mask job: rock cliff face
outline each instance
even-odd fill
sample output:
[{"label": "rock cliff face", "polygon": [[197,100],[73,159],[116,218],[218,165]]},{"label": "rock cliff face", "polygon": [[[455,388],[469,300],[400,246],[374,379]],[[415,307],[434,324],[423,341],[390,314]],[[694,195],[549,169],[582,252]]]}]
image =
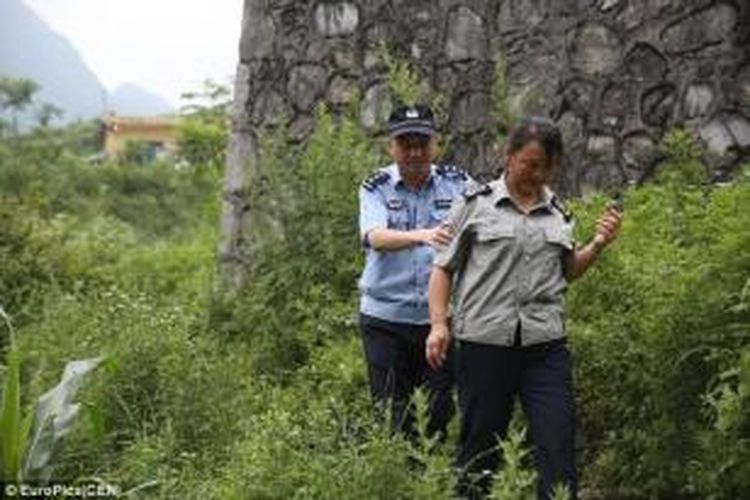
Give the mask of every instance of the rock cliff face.
[{"label": "rock cliff face", "polygon": [[559,187],[569,195],[615,186],[640,178],[657,143],[668,128],[684,124],[706,147],[706,160],[722,176],[750,152],[750,2],[743,0],[359,0],[334,1],[246,0],[235,96],[234,129],[226,173],[222,257],[230,266],[242,260],[242,235],[252,214],[245,212],[244,183],[248,172],[261,167],[255,158],[257,130],[268,125],[287,123],[295,140],[303,140],[311,129],[313,107],[323,99],[335,107],[345,105],[358,93],[363,99],[362,125],[377,134],[391,106],[385,68],[377,53],[382,40],[417,67],[426,84],[446,98],[448,117],[442,128],[454,137],[451,160],[479,175],[491,174],[493,162],[490,157],[496,120],[491,111],[496,57],[505,60],[508,102],[522,113],[551,115],[563,128],[568,155]]}]

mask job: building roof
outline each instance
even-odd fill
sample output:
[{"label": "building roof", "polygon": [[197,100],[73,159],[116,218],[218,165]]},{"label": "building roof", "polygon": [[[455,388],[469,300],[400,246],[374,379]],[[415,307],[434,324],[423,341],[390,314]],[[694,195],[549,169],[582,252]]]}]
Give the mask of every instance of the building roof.
[{"label": "building roof", "polygon": [[176,126],[178,121],[178,116],[138,117],[111,116],[105,119],[108,128],[124,128],[128,129],[141,128],[162,128],[160,127],[170,128]]}]

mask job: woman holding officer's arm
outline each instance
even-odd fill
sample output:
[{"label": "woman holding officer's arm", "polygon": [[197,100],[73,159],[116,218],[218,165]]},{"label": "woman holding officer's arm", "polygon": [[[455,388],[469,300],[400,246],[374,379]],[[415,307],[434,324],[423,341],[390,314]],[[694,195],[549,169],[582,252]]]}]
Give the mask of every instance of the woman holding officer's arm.
[{"label": "woman holding officer's arm", "polygon": [[[569,282],[581,276],[618,234],[622,215],[610,207],[600,217],[593,241],[578,249],[573,245],[573,223],[554,193],[547,186],[562,157],[562,138],[555,124],[546,118],[528,118],[510,135],[506,157],[506,168],[502,178],[472,190],[452,208],[449,221],[453,235],[452,242],[437,252],[429,284],[430,332],[426,346],[427,361],[435,368],[443,362],[452,334],[456,339],[456,372],[461,414],[460,442],[455,464],[463,471],[460,495],[480,498],[488,491],[490,475],[498,468],[497,437],[504,439],[511,416],[515,395],[519,395],[529,425],[539,479],[538,498],[548,498],[554,484],[563,483],[575,499],[576,485],[573,445],[573,403],[570,356],[566,343],[563,296]],[[448,325],[448,303],[453,292],[452,325]],[[468,479],[479,476],[473,485]]]}]

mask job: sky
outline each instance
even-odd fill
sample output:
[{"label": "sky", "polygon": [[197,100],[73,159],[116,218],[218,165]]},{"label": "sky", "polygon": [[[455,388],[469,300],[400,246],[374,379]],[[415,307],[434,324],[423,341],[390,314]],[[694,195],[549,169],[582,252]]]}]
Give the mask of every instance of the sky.
[{"label": "sky", "polygon": [[222,83],[230,84],[239,57],[238,50],[241,27],[243,0],[22,0],[57,32],[65,36],[79,51],[90,68],[110,91],[125,83],[134,83],[163,97],[177,107],[180,103],[180,93],[199,90],[202,80],[209,79]]}]

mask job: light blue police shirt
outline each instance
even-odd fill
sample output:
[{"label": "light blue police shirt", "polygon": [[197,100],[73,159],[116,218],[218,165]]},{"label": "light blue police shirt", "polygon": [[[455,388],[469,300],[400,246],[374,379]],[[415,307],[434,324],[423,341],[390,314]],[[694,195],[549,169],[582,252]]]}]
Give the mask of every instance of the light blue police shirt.
[{"label": "light blue police shirt", "polygon": [[367,240],[368,233],[373,229],[384,228],[408,231],[438,226],[447,218],[453,200],[464,193],[468,177],[465,171],[456,167],[431,165],[430,175],[423,186],[417,191],[410,190],[403,182],[397,164],[392,164],[377,171],[363,182],[359,192],[360,208],[359,218],[360,234],[364,245],[366,262],[359,284],[361,295],[360,312],[366,315],[393,322],[413,324],[429,324],[427,288],[434,257],[434,249],[428,244],[415,245],[396,251],[380,251],[372,249]]}]

